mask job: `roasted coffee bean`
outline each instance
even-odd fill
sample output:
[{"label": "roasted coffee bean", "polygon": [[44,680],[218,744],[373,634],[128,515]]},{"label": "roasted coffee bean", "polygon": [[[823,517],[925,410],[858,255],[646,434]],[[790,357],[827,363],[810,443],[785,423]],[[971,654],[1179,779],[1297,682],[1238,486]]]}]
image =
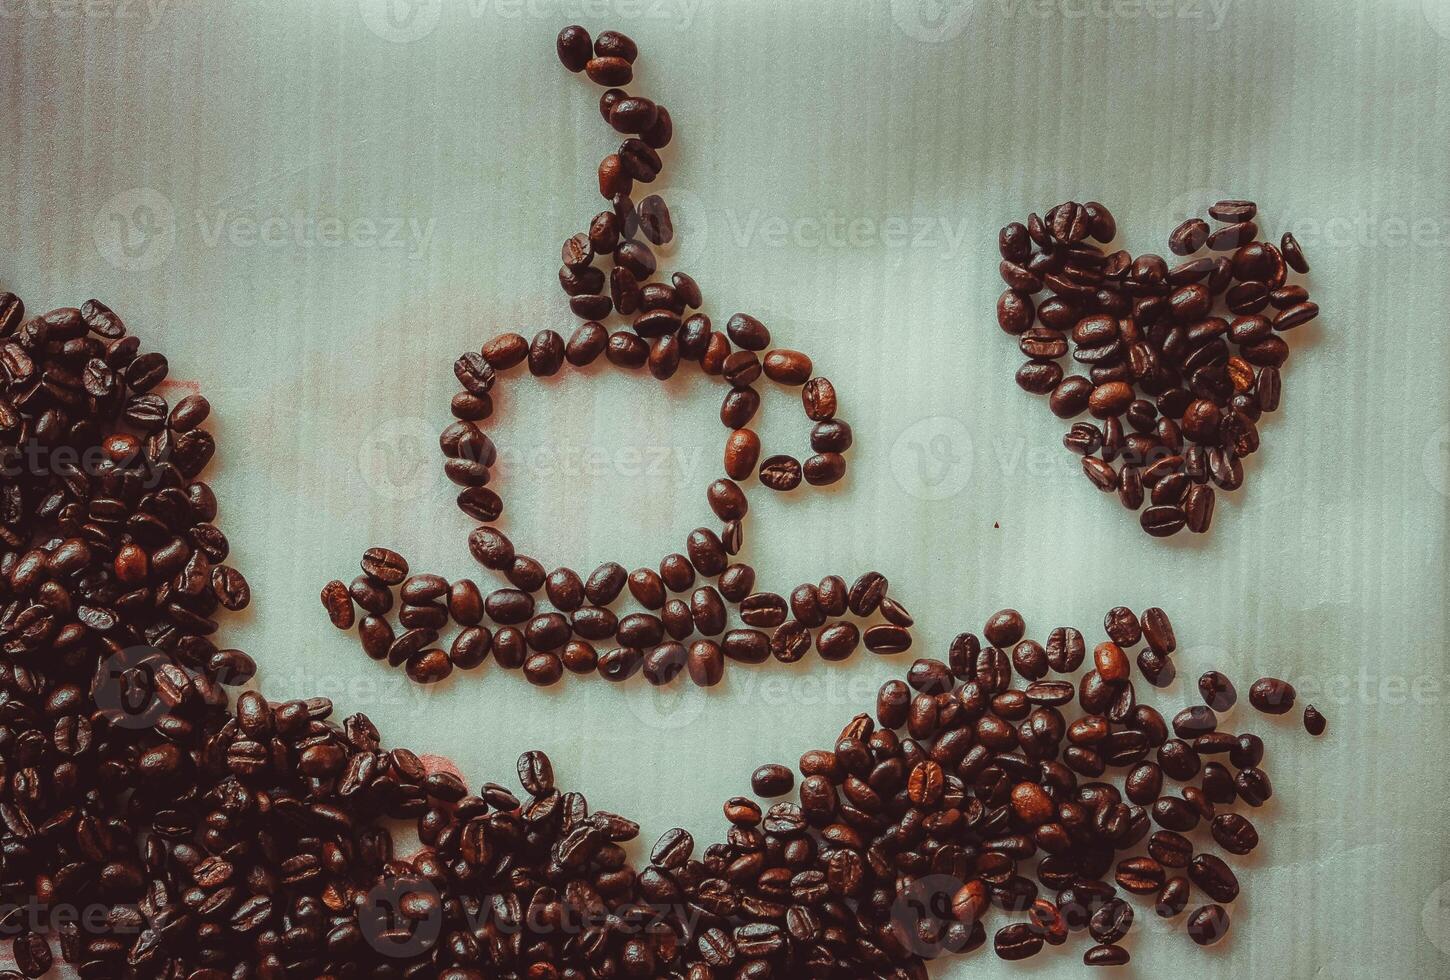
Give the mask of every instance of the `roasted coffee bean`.
[{"label": "roasted coffee bean", "polygon": [[1150,855],[1164,867],[1173,868],[1183,868],[1188,866],[1193,854],[1191,841],[1179,834],[1171,831],[1164,830],[1155,832],[1149,840],[1148,849]]},{"label": "roasted coffee bean", "polygon": [[1303,723],[1307,732],[1313,736],[1317,737],[1323,734],[1327,726],[1327,721],[1324,716],[1313,704],[1306,706],[1303,716]]},{"label": "roasted coffee bean", "polygon": [[1234,813],[1223,813],[1214,817],[1210,824],[1210,830],[1215,841],[1227,852],[1237,855],[1249,854],[1258,844],[1259,836],[1251,821],[1241,815]]},{"label": "roasted coffee bean", "polygon": [[1265,677],[1256,680],[1250,688],[1249,699],[1252,706],[1260,712],[1277,715],[1287,713],[1293,709],[1296,696],[1296,692],[1293,686],[1287,682],[1275,678]]},{"label": "roasted coffee bean", "polygon": [[1011,961],[1024,959],[1039,953],[1044,944],[1044,939],[1034,931],[1029,923],[1017,922],[1003,927],[997,931],[993,939],[995,953],[1002,959]]},{"label": "roasted coffee bean", "polygon": [[759,477],[762,484],[773,490],[780,492],[787,492],[799,486],[803,475],[801,465],[796,459],[787,455],[774,455],[760,463]]},{"label": "roasted coffee bean", "polygon": [[863,637],[864,644],[871,652],[885,655],[903,652],[911,647],[912,641],[911,634],[906,628],[890,624],[879,624],[867,628]]},{"label": "roasted coffee bean", "polygon": [[1186,877],[1176,876],[1168,879],[1156,897],[1154,910],[1157,915],[1163,918],[1174,918],[1184,911],[1191,896],[1191,885]]},{"label": "roasted coffee bean", "polygon": [[1268,776],[1262,770],[1255,767],[1240,769],[1233,782],[1240,798],[1251,806],[1260,807],[1272,797],[1272,786]]},{"label": "roasted coffee bean", "polygon": [[321,601],[333,625],[339,629],[350,629],[354,623],[355,615],[353,600],[346,585],[339,580],[333,580],[324,587],[321,593]]},{"label": "roasted coffee bean", "polygon": [[559,59],[566,69],[574,73],[582,72],[592,53],[591,39],[586,29],[577,25],[572,25],[563,29],[558,35],[556,46]]},{"label": "roasted coffee bean", "polygon": [[1096,942],[1107,944],[1116,943],[1125,938],[1132,926],[1134,915],[1132,907],[1122,899],[1111,897],[1092,913],[1089,924],[1089,933]]},{"label": "roasted coffee bean", "polygon": [[1229,917],[1227,911],[1217,904],[1211,904],[1199,908],[1190,914],[1187,921],[1187,930],[1190,937],[1197,945],[1204,946],[1213,945],[1227,934],[1229,927]]},{"label": "roasted coffee bean", "polygon": [[790,769],[782,765],[770,764],[757,768],[751,778],[752,791],[758,796],[767,797],[775,797],[785,795],[794,787],[794,775]]},{"label": "roasted coffee bean", "polygon": [[1190,255],[1202,248],[1209,241],[1210,229],[1207,223],[1199,218],[1190,218],[1178,226],[1169,237],[1169,245],[1171,253],[1181,256]]},{"label": "roasted coffee bean", "polygon": [[686,666],[692,681],[699,686],[706,687],[717,684],[723,676],[724,663],[722,649],[714,641],[701,639],[692,643],[688,650]]},{"label": "roasted coffee bean", "polygon": [[838,661],[849,658],[856,648],[860,640],[860,635],[856,626],[848,622],[837,622],[821,629],[816,638],[816,649],[823,660]]},{"label": "roasted coffee bean", "polygon": [[1086,966],[1119,966],[1127,964],[1130,960],[1130,955],[1127,949],[1120,946],[1111,944],[1099,944],[1088,949],[1084,954],[1083,961]]}]

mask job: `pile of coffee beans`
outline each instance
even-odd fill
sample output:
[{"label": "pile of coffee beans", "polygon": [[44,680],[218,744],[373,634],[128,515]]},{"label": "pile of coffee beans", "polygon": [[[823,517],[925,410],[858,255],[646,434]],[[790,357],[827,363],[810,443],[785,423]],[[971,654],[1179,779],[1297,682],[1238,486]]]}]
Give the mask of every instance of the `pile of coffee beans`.
[{"label": "pile of coffee beans", "polygon": [[[1083,472],[1097,489],[1116,493],[1125,508],[1139,512],[1142,529],[1155,536],[1207,531],[1213,518],[1216,488],[1232,492],[1244,483],[1243,459],[1259,449],[1259,418],[1279,408],[1282,367],[1290,350],[1282,335],[1319,315],[1304,286],[1289,281],[1289,272],[1308,273],[1309,267],[1293,234],[1285,233],[1278,246],[1258,239],[1257,208],[1250,200],[1223,200],[1208,209],[1218,228],[1198,217],[1187,220],[1171,233],[1168,244],[1176,265],[1158,255],[1104,250],[1117,236],[1116,220],[1102,204],[1066,202],[999,231],[1000,272],[1008,287],[997,302],[998,325],[1017,340],[1027,360],[1017,372],[1017,382],[1025,391],[1048,396],[1050,411],[1063,420],[1090,414],[1094,421],[1075,422],[1064,438],[1065,447],[1082,457]],[[1066,374],[1062,360],[1070,355],[1086,374]]]},{"label": "pile of coffee beans", "polygon": [[[652,246],[668,244],[675,236],[666,203],[656,194],[634,204],[633,185],[653,183],[663,169],[659,152],[672,141],[674,129],[668,111],[653,101],[610,86],[601,99],[601,114],[615,129],[631,135],[599,168],[601,192],[611,205],[564,243],[560,278],[574,314],[584,319],[568,339],[548,328],[531,338],[504,332],[456,359],[453,370],[462,388],[451,400],[452,422],[439,435],[445,473],[461,489],[456,505],[479,524],[467,539],[474,560],[509,583],[483,597],[472,581],[450,583],[436,575],[411,577],[400,556],[382,577],[367,570],[349,586],[338,579],[325,586],[321,600],[336,626],[352,628],[356,602],[367,614],[356,624],[363,647],[375,659],[386,659],[420,683],[440,681],[457,668],[476,668],[491,651],[500,667],[522,670],[533,684],[551,686],[569,672],[623,681],[641,672],[650,684],[665,686],[686,672],[701,687],[719,683],[726,663],[796,662],[813,648],[824,660],[846,660],[860,647],[885,656],[911,648],[913,620],[879,572],[866,572],[852,583],[834,574],[783,593],[757,589],[755,570],[741,559],[750,480],[777,492],[834,484],[844,476],[852,428],[837,416],[838,396],[829,379],[815,375],[811,358],[798,351],[771,347],[770,329],[750,314],[736,313],[719,332],[701,309],[703,298],[698,282],[680,270],[664,281]],[[499,452],[482,425],[494,416],[493,388],[506,373],[521,366],[540,379],[594,363],[600,356],[624,371],[645,369],[662,381],[691,363],[729,385],[719,416],[728,429],[721,476],[706,487],[706,500],[721,526],[691,530],[682,552],[667,554],[655,568],[626,569],[615,561],[601,564],[585,578],[568,566],[552,568],[518,551],[498,523],[504,504],[491,479]],[[755,384],[761,377],[800,390],[812,453],[803,463],[790,454],[761,455],[761,439],[750,426],[762,404]],[[628,85],[638,53],[633,40],[611,31],[592,39],[582,26],[562,30],[556,47],[563,66],[608,86]],[[391,587],[402,584],[401,634],[383,618],[392,605]],[[447,653],[433,645],[450,617],[461,627]],[[626,592],[641,609],[621,615],[610,607]],[[620,318],[613,333],[604,325],[613,316]],[[537,608],[541,593],[551,608]]]}]

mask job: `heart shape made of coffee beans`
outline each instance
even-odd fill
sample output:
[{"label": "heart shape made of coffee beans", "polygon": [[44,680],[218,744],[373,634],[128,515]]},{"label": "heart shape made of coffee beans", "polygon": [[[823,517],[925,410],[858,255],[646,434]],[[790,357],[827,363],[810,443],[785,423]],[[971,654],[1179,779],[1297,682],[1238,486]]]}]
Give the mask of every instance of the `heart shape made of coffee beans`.
[{"label": "heart shape made of coffee beans", "polygon": [[[1294,235],[1285,232],[1278,246],[1260,239],[1254,202],[1223,199],[1207,209],[1217,228],[1197,216],[1181,223],[1168,238],[1175,265],[1159,255],[1104,250],[1118,235],[1114,217],[1101,203],[1066,202],[1000,229],[1001,275],[1008,287],[997,300],[998,325],[1016,338],[1027,360],[1015,374],[1020,388],[1047,397],[1052,413],[1067,421],[1088,413],[1094,421],[1074,421],[1063,444],[1081,457],[1084,474],[1099,491],[1116,493],[1126,509],[1139,512],[1142,529],[1155,537],[1208,530],[1214,513],[1215,489],[1234,491],[1244,483],[1243,459],[1260,449],[1259,419],[1280,407],[1281,370],[1290,350],[1282,334],[1315,318],[1319,312],[1302,284],[1288,282],[1289,273],[1310,271]],[[1087,374],[1067,374],[1062,360],[1070,356]]]}]

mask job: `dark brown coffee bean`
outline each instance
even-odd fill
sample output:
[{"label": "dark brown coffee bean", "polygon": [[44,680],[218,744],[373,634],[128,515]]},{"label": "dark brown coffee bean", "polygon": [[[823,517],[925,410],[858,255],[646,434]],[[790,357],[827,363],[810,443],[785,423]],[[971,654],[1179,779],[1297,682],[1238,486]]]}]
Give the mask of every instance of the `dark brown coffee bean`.
[{"label": "dark brown coffee bean", "polygon": [[789,768],[776,764],[766,764],[756,769],[751,778],[752,791],[759,797],[775,797],[785,795],[794,787],[794,774]]},{"label": "dark brown coffee bean", "polygon": [[332,580],[322,589],[321,596],[322,603],[333,625],[339,629],[350,629],[354,623],[355,615],[353,600],[346,585],[339,580]]},{"label": "dark brown coffee bean", "polygon": [[761,351],[770,346],[770,334],[767,328],[757,319],[745,313],[736,313],[727,322],[726,331],[731,341],[741,348],[751,351]]},{"label": "dark brown coffee bean", "polygon": [[859,630],[854,624],[847,622],[837,622],[824,627],[816,636],[816,648],[822,659],[829,661],[841,661],[849,658],[855,650],[860,640]]},{"label": "dark brown coffee bean", "polygon": [[1174,918],[1184,911],[1191,896],[1191,887],[1187,877],[1175,876],[1167,880],[1155,899],[1154,913],[1163,918]]},{"label": "dark brown coffee bean", "polygon": [[834,452],[825,452],[813,455],[807,458],[802,467],[802,471],[805,481],[812,486],[827,486],[835,483],[844,477],[846,470],[845,458],[841,454]]},{"label": "dark brown coffee bean", "polygon": [[1169,247],[1173,254],[1183,256],[1190,255],[1202,248],[1209,238],[1210,230],[1208,223],[1199,218],[1190,218],[1178,226],[1169,237]]},{"label": "dark brown coffee bean", "polygon": [[1151,856],[1141,856],[1128,858],[1118,862],[1115,874],[1115,880],[1119,886],[1130,893],[1142,895],[1156,893],[1164,883],[1166,876],[1163,866]]},{"label": "dark brown coffee bean", "polygon": [[803,475],[801,464],[793,457],[781,454],[769,457],[760,463],[759,477],[762,484],[769,488],[778,492],[789,492],[799,486]]},{"label": "dark brown coffee bean", "polygon": [[707,687],[717,684],[723,676],[724,659],[719,645],[712,641],[701,639],[691,644],[687,657],[687,668],[693,682],[698,686]]},{"label": "dark brown coffee bean", "polygon": [[1291,329],[1316,318],[1319,312],[1317,304],[1310,302],[1304,302],[1280,311],[1275,316],[1272,321],[1272,328],[1277,331],[1283,331]]},{"label": "dark brown coffee bean", "polygon": [[1091,915],[1089,926],[1090,936],[1099,943],[1110,944],[1120,942],[1130,931],[1134,917],[1133,908],[1125,901],[1118,898],[1109,898]]},{"label": "dark brown coffee bean", "polygon": [[1187,515],[1181,507],[1165,505],[1150,507],[1143,511],[1140,523],[1145,531],[1154,537],[1166,537],[1178,533],[1187,525]]},{"label": "dark brown coffee bean", "polygon": [[911,647],[912,639],[910,632],[906,628],[889,624],[879,624],[867,628],[864,634],[864,644],[870,652],[887,655],[903,652]]},{"label": "dark brown coffee bean", "polygon": [[1317,737],[1323,734],[1327,727],[1327,721],[1325,717],[1313,704],[1306,706],[1303,716],[1303,723],[1307,732],[1313,736]]},{"label": "dark brown coffee bean", "polygon": [[755,664],[762,663],[770,658],[770,649],[769,638],[765,633],[752,629],[737,629],[726,632],[721,642],[721,649],[725,656],[742,663]]},{"label": "dark brown coffee bean", "polygon": [[1223,813],[1214,817],[1210,825],[1210,830],[1215,841],[1227,852],[1236,855],[1246,855],[1257,847],[1259,840],[1259,835],[1250,821],[1241,815],[1234,813]]},{"label": "dark brown coffee bean", "polygon": [[1296,696],[1296,691],[1292,685],[1276,678],[1265,677],[1256,680],[1250,688],[1249,699],[1252,706],[1260,712],[1277,715],[1286,713],[1293,709]]},{"label": "dark brown coffee bean", "polygon": [[1251,806],[1260,807],[1272,797],[1272,786],[1268,776],[1262,770],[1255,767],[1249,767],[1240,770],[1235,777],[1235,786],[1240,798]]},{"label": "dark brown coffee bean", "polygon": [[1130,955],[1127,949],[1117,945],[1109,944],[1099,944],[1088,949],[1084,954],[1083,961],[1086,966],[1119,966],[1127,964],[1130,960]]},{"label": "dark brown coffee bean", "polygon": [[995,953],[1002,959],[1012,961],[1025,959],[1039,953],[1045,943],[1043,937],[1035,933],[1031,925],[1023,922],[1017,922],[1003,927],[997,931],[993,939]]},{"label": "dark brown coffee bean", "polygon": [[1310,271],[1309,265],[1304,257],[1300,246],[1293,234],[1285,231],[1281,239],[1280,248],[1284,261],[1295,271],[1304,275]]},{"label": "dark brown coffee bean", "polygon": [[574,73],[583,71],[592,54],[592,46],[588,31],[579,25],[571,25],[561,30],[556,41],[556,48],[559,59],[567,70]]},{"label": "dark brown coffee bean", "polygon": [[823,377],[815,377],[807,380],[802,389],[802,401],[807,417],[814,421],[826,421],[833,418],[837,410],[837,396],[834,387],[829,380]]}]

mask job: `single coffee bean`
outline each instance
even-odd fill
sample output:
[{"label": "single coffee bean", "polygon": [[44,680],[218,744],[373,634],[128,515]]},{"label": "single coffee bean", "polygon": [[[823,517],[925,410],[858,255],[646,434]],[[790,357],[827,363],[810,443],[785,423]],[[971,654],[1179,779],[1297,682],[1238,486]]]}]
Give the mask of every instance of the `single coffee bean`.
[{"label": "single coffee bean", "polygon": [[778,492],[788,492],[798,487],[802,479],[802,470],[800,462],[789,455],[774,455],[760,463],[759,477],[762,484]]},{"label": "single coffee bean", "polygon": [[822,659],[829,661],[841,661],[849,658],[855,650],[860,640],[859,629],[851,622],[836,622],[821,629],[816,638],[816,648]]},{"label": "single coffee bean", "polygon": [[1120,898],[1113,897],[1107,899],[1091,916],[1088,927],[1090,935],[1098,942],[1107,944],[1116,943],[1125,937],[1131,928],[1134,917],[1132,906]]},{"label": "single coffee bean", "polygon": [[1317,737],[1323,734],[1327,727],[1327,721],[1325,717],[1313,704],[1306,706],[1303,716],[1303,723],[1307,732],[1313,736]]},{"label": "single coffee bean", "polygon": [[1160,890],[1155,900],[1154,910],[1157,915],[1163,918],[1174,918],[1184,911],[1191,896],[1191,887],[1187,877],[1176,876],[1168,879]]},{"label": "single coffee bean", "polygon": [[688,650],[686,666],[692,681],[697,685],[703,687],[715,686],[723,676],[724,659],[720,646],[711,640],[701,639],[692,643]]},{"label": "single coffee bean", "polygon": [[1018,922],[1003,927],[994,935],[994,950],[1001,959],[1012,961],[1025,959],[1039,953],[1045,943],[1043,937],[1035,933],[1031,924]]},{"label": "single coffee bean", "polygon": [[1127,964],[1130,960],[1130,955],[1127,949],[1117,945],[1109,944],[1099,944],[1088,949],[1084,954],[1083,961],[1086,966],[1118,966]]},{"label": "single coffee bean", "polygon": [[1250,689],[1249,698],[1251,705],[1260,712],[1277,715],[1289,712],[1294,706],[1296,695],[1294,687],[1289,683],[1275,678],[1266,677],[1256,680]]},{"label": "single coffee bean", "polygon": [[794,774],[788,767],[775,764],[766,764],[756,769],[751,778],[752,791],[759,797],[775,797],[785,795],[794,787]]},{"label": "single coffee bean", "polygon": [[1304,275],[1310,271],[1309,265],[1303,255],[1301,247],[1291,232],[1285,232],[1281,239],[1280,248],[1284,261],[1295,271]]},{"label": "single coffee bean", "polygon": [[770,334],[765,325],[755,318],[745,313],[736,313],[727,322],[726,331],[731,341],[745,350],[756,351],[765,350],[770,344]]},{"label": "single coffee bean", "polygon": [[353,626],[355,615],[353,600],[346,585],[339,580],[334,580],[326,584],[321,592],[321,601],[333,625],[339,629],[346,630]]},{"label": "single coffee bean", "polygon": [[1169,247],[1173,254],[1183,256],[1190,255],[1199,250],[1209,240],[1210,230],[1208,223],[1199,218],[1190,218],[1178,226],[1169,237]]},{"label": "single coffee bean", "polygon": [[870,652],[887,655],[903,652],[911,647],[912,641],[910,632],[904,627],[888,624],[878,624],[867,628],[864,634],[864,644]]},{"label": "single coffee bean", "polygon": [[1234,780],[1239,797],[1250,806],[1259,807],[1272,797],[1272,785],[1266,773],[1254,766],[1239,771]]},{"label": "single coffee bean", "polygon": [[560,31],[556,43],[556,48],[559,59],[566,69],[573,73],[581,72],[592,55],[592,45],[588,31],[579,25],[571,25]]},{"label": "single coffee bean", "polygon": [[1259,836],[1253,825],[1248,819],[1237,813],[1223,813],[1214,817],[1210,824],[1210,831],[1215,841],[1227,852],[1236,855],[1247,855],[1258,845]]}]

